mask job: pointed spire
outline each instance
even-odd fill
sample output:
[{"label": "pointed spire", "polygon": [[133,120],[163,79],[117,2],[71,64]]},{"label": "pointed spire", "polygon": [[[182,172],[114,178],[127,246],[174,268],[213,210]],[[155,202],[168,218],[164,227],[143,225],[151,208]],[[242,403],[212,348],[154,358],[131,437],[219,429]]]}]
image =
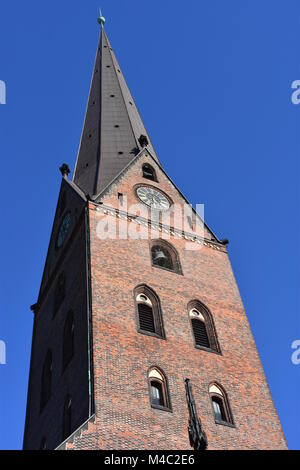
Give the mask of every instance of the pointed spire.
[{"label": "pointed spire", "polygon": [[124,77],[115,55],[103,27],[105,20],[100,10],[98,22],[101,26],[100,37],[96,57],[86,113],[73,180],[87,195],[96,195],[110,183],[130,162],[148,142],[147,147],[153,156],[157,158],[156,154]]}]

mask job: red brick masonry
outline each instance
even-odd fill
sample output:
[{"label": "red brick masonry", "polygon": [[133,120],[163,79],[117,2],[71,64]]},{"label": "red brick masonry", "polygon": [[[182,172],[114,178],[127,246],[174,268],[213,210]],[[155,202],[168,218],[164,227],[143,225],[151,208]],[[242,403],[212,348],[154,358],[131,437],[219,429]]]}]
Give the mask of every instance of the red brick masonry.
[{"label": "red brick masonry", "polygon": [[[247,319],[225,247],[219,250],[206,246],[196,252],[185,250],[185,240],[173,237],[169,240],[179,253],[183,276],[151,265],[149,240],[100,240],[96,234],[97,224],[101,217],[94,204],[89,203],[91,266],[95,416],[77,436],[65,445],[69,449],[190,449],[187,430],[188,412],[185,395],[184,378],[190,378],[198,412],[207,435],[209,449],[287,449],[286,443],[270,393]],[[135,312],[133,289],[140,284],[145,284],[154,290],[160,299],[166,339],[160,339],[138,333]],[[222,354],[196,349],[187,311],[187,303],[196,298],[206,305],[212,313]],[[151,408],[146,374],[151,366],[157,366],[163,370],[168,380],[172,413]],[[141,174],[141,164],[148,159],[144,157],[134,164],[129,170],[102,198],[104,205],[118,206],[117,192],[128,196],[129,204],[136,201],[133,187],[138,183],[146,183]],[[218,382],[226,390],[234,421],[234,427],[216,424],[208,392],[210,382]],[[182,197],[156,165],[159,183],[152,183],[168,194],[174,202],[183,203]],[[212,237],[207,230],[206,239]]]}]

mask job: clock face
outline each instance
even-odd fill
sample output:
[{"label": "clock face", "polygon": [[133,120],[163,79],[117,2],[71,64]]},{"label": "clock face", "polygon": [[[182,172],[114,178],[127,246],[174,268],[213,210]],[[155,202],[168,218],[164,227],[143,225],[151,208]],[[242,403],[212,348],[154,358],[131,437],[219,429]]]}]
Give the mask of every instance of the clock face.
[{"label": "clock face", "polygon": [[144,186],[142,186],[137,189],[137,195],[142,202],[154,209],[164,211],[168,210],[170,207],[170,203],[166,196],[155,188]]},{"label": "clock face", "polygon": [[58,233],[57,242],[57,246],[58,248],[62,246],[69,230],[71,222],[71,215],[69,211],[65,216],[62,222]]}]

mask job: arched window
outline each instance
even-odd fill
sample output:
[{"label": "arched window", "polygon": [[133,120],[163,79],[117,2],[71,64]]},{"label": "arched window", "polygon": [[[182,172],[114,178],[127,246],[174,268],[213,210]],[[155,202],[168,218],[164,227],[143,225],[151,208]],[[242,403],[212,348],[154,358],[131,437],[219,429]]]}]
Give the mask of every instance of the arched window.
[{"label": "arched window", "polygon": [[49,400],[51,395],[52,381],[52,354],[51,350],[48,350],[46,357],[44,361],[42,373],[41,394],[40,405],[40,409],[42,412],[42,410],[45,406]]},{"label": "arched window", "polygon": [[164,374],[160,369],[154,367],[150,369],[148,375],[148,379],[151,407],[157,408],[170,411],[171,409],[167,380]]},{"label": "arched window", "polygon": [[152,242],[151,251],[151,257],[153,266],[169,270],[177,273],[182,275],[182,272],[178,254],[174,247],[169,243],[164,240],[156,240]]},{"label": "arched window", "polygon": [[209,391],[210,397],[212,404],[214,415],[216,423],[221,424],[226,424],[233,425],[233,420],[226,392],[224,390],[220,385],[214,383],[209,386]]},{"label": "arched window", "polygon": [[63,334],[63,370],[65,369],[71,360],[74,354],[74,315],[72,311],[70,311],[67,316],[64,327]]},{"label": "arched window", "polygon": [[146,163],[147,164],[144,164],[142,168],[143,176],[145,178],[153,181],[157,181],[156,173],[153,167],[150,165]]},{"label": "arched window", "polygon": [[62,271],[59,276],[55,287],[54,300],[54,307],[53,316],[55,316],[59,309],[65,297],[65,286],[66,282],[65,275]]},{"label": "arched window", "polygon": [[66,400],[65,401],[63,415],[63,434],[62,439],[63,441],[69,437],[71,433],[72,427],[72,401],[70,396],[67,396]]},{"label": "arched window", "polygon": [[203,316],[198,310],[194,309],[190,312],[191,321],[195,340],[195,344],[198,346],[203,346],[207,348],[210,348],[210,342],[207,333],[207,331],[204,317]]},{"label": "arched window", "polygon": [[134,294],[138,320],[138,330],[142,333],[146,334],[150,334],[164,339],[164,334],[161,310],[159,299],[155,293],[151,289],[146,286],[138,286],[135,290]]},{"label": "arched window", "polygon": [[214,325],[212,316],[210,312],[206,306],[199,301],[195,300],[188,304],[188,309],[192,330],[193,331],[195,347],[210,350],[215,352],[220,353],[220,349]]}]

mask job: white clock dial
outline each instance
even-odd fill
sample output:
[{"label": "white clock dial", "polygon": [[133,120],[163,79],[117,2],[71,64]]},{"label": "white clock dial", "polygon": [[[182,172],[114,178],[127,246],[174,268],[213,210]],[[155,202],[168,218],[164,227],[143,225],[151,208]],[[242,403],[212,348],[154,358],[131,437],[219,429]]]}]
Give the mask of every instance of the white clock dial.
[{"label": "white clock dial", "polygon": [[164,211],[168,210],[170,207],[170,203],[166,196],[159,191],[151,187],[143,186],[142,186],[137,189],[137,194],[140,200],[147,205],[154,209]]}]

